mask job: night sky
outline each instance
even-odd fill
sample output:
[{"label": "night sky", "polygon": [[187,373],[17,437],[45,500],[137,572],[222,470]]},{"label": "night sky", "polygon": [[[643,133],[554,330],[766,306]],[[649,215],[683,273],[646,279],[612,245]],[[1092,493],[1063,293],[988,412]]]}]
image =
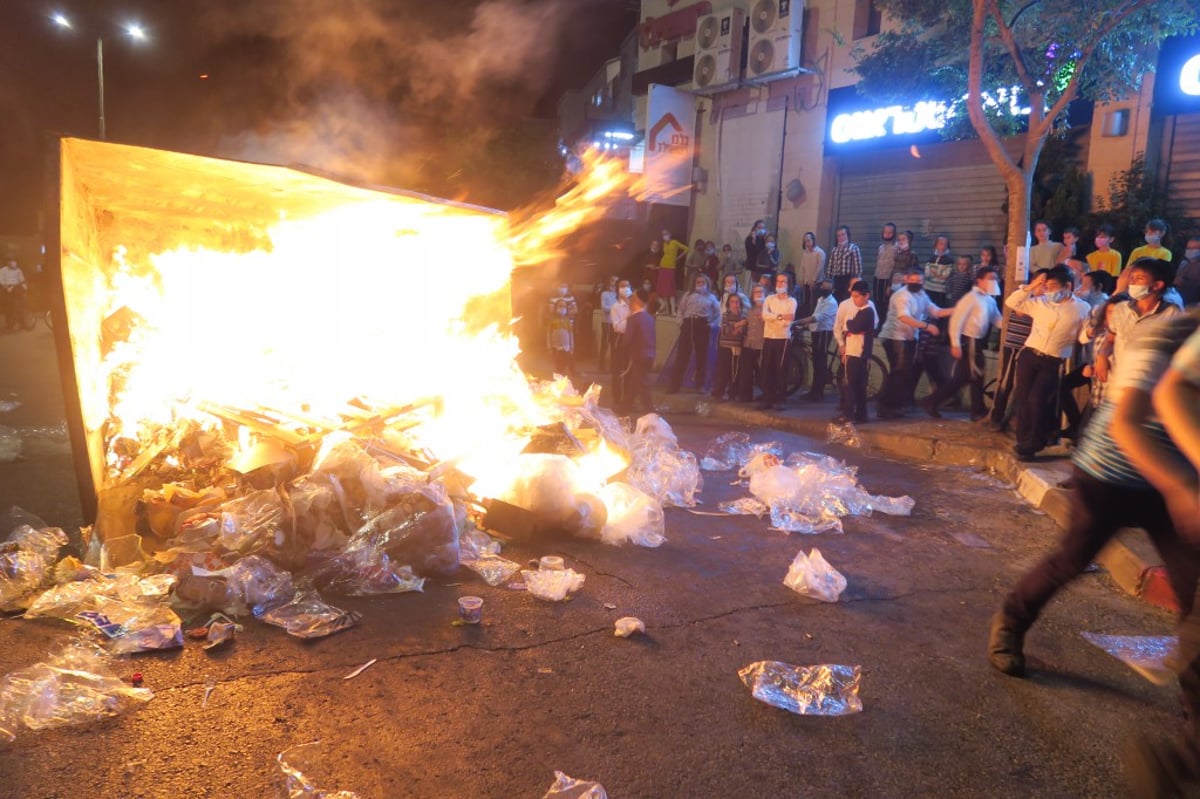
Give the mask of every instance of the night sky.
[{"label": "night sky", "polygon": [[[1,0],[0,5],[0,233],[34,233],[42,183],[41,152],[54,133],[97,136],[96,37],[104,38],[107,134],[110,141],[260,161],[308,164],[343,175],[501,206],[524,201],[552,162],[553,122],[556,100],[564,89],[580,86],[607,58],[615,56],[622,37],[637,23],[637,0],[132,0]],[[499,162],[538,158],[547,153],[541,169],[507,169]],[[128,22],[138,22],[149,36],[145,43],[132,42],[121,28]],[[61,30],[50,19],[56,11],[72,19],[73,31]]]}]

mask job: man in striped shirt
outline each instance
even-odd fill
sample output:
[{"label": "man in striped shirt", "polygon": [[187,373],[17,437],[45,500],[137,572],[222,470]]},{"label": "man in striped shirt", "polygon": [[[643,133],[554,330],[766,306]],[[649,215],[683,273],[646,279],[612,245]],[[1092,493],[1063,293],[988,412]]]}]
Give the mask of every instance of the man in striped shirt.
[{"label": "man in striped shirt", "polygon": [[861,278],[863,273],[863,262],[861,252],[857,244],[851,243],[849,226],[841,225],[836,228],[836,245],[828,254],[825,269],[825,277],[833,281],[835,299],[839,302],[848,298],[850,284]]}]

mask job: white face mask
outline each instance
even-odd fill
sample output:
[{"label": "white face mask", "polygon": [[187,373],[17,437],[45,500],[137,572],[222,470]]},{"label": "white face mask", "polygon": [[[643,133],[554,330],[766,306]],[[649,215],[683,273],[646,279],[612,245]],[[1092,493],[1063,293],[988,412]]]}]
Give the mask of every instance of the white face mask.
[{"label": "white face mask", "polygon": [[623,287],[619,289],[619,296],[623,298],[629,298],[632,294],[631,288],[627,287]]},{"label": "white face mask", "polygon": [[1190,261],[1200,258],[1200,249],[1186,249],[1184,254],[1186,259]]},{"label": "white face mask", "polygon": [[1143,299],[1147,297],[1151,294],[1151,287],[1148,285],[1135,285],[1131,284],[1128,288],[1128,293],[1132,299],[1137,300]]},{"label": "white face mask", "polygon": [[1151,246],[1158,246],[1161,241],[1161,235],[1154,233],[1150,234],[1146,234],[1145,239],[1146,243]]},{"label": "white face mask", "polygon": [[566,296],[569,290],[565,287],[560,287],[558,290],[558,294],[561,296]]},{"label": "white face mask", "polygon": [[1048,295],[1050,302],[1055,303],[1060,303],[1070,296],[1068,291],[1060,289]]},{"label": "white face mask", "polygon": [[787,293],[787,285],[780,286],[776,285],[775,291],[777,295],[783,295]]}]

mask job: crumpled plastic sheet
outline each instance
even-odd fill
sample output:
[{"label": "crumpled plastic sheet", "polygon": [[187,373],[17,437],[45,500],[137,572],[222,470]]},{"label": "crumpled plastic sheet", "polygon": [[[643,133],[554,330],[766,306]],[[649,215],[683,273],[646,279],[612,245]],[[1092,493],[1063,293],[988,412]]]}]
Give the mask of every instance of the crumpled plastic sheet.
[{"label": "crumpled plastic sheet", "polygon": [[760,661],[751,664],[739,671],[739,676],[755,698],[769,705],[801,715],[838,716],[860,712],[863,708],[859,693],[861,674],[861,666],[832,665],[796,666],[776,661]]},{"label": "crumpled plastic sheet", "polygon": [[317,784],[320,772],[321,741],[315,741],[290,747],[279,754],[277,760],[283,776],[283,787],[287,799],[360,799],[359,794],[348,791],[333,791],[320,788]]},{"label": "crumpled plastic sheet", "polygon": [[1179,641],[1175,636],[1123,636],[1081,632],[1081,636],[1090,643],[1122,662],[1152,682],[1162,685],[1170,683],[1175,673],[1167,664]]},{"label": "crumpled plastic sheet", "polygon": [[564,601],[567,597],[580,589],[585,582],[585,575],[576,572],[571,568],[556,570],[521,570],[528,592],[537,598],[546,601]]},{"label": "crumpled plastic sheet", "polygon": [[776,441],[755,444],[751,443],[749,434],[735,430],[717,437],[705,452],[701,460],[701,469],[707,471],[726,471],[743,467],[758,455],[771,454],[782,458],[782,445]]},{"label": "crumpled plastic sheet", "polygon": [[8,674],[0,681],[0,740],[13,740],[22,727],[32,730],[79,724],[119,714],[154,697],[150,689],[132,687],[114,673],[109,655],[95,645],[78,639],[69,643],[44,661]]},{"label": "crumpled plastic sheet", "polygon": [[739,474],[750,478],[750,494],[770,508],[772,528],[788,532],[813,533],[829,531],[842,533],[841,518],[849,515],[866,516],[875,510],[896,515],[910,514],[914,503],[910,497],[893,498],[871,495],[858,484],[856,469],[828,456],[812,453],[794,453],[782,464],[771,455],[761,455],[751,460]]},{"label": "crumpled plastic sheet", "polygon": [[[51,574],[59,550],[69,542],[62,529],[42,526],[38,529],[24,522],[10,532],[5,542],[0,545],[0,609],[10,609],[42,585]],[[7,515],[13,520],[23,519],[24,511],[14,507]],[[35,516],[27,520],[39,522]]]},{"label": "crumpled plastic sheet", "polygon": [[543,797],[543,799],[609,799],[603,786],[597,782],[576,779],[556,770],[554,783]]},{"label": "crumpled plastic sheet", "polygon": [[841,573],[826,561],[819,549],[814,547],[807,556],[801,549],[791,564],[783,582],[789,588],[804,596],[830,603],[836,602],[847,585],[847,580]]},{"label": "crumpled plastic sheet", "polygon": [[377,559],[376,553],[386,554],[392,563],[410,566],[418,575],[452,574],[459,566],[459,538],[457,522],[453,506],[440,485],[430,484],[410,487],[409,502],[391,506],[368,519],[346,545],[346,551],[365,551],[363,557],[368,560]]},{"label": "crumpled plastic sheet", "polygon": [[18,431],[11,427],[0,425],[0,463],[7,463],[16,461],[21,457],[22,449],[22,440]]},{"label": "crumpled plastic sheet", "polygon": [[830,422],[827,427],[826,442],[832,445],[841,445],[853,448],[862,448],[863,443],[856,426],[850,422],[840,423]]},{"label": "crumpled plastic sheet", "polygon": [[277,548],[282,545],[284,510],[279,494],[273,490],[260,490],[226,502],[221,506],[220,543],[227,550],[240,553],[256,552],[271,547]]},{"label": "crumpled plastic sheet", "polygon": [[660,546],[665,540],[665,519],[661,503],[632,484],[616,481],[603,486],[597,493],[607,509],[607,521],[599,536],[604,543],[614,545],[629,543],[652,548]]},{"label": "crumpled plastic sheet", "polygon": [[717,507],[720,512],[732,515],[752,515],[760,517],[769,512],[768,506],[753,497],[745,497],[734,500],[719,503]]},{"label": "crumpled plastic sheet", "polygon": [[337,608],[323,601],[319,594],[313,587],[301,585],[290,601],[260,610],[256,609],[254,615],[262,621],[282,628],[290,635],[304,639],[323,637],[353,627],[361,618],[361,614]]},{"label": "crumpled plastic sheet", "polygon": [[98,572],[89,572],[90,579],[78,580],[61,584],[48,589],[35,599],[25,613],[25,618],[48,617],[72,620],[82,611],[97,610],[97,599],[112,599],[127,603],[150,602],[166,599],[176,583],[176,578],[169,574],[157,574],[144,577],[130,573],[105,574]]},{"label": "crumpled plastic sheet", "polygon": [[137,652],[178,648],[183,647],[182,620],[164,601],[131,601],[100,596],[94,599],[95,610],[85,610],[77,614],[76,620],[93,626],[105,636],[107,650],[114,654],[129,654]]},{"label": "crumpled plastic sheet", "polygon": [[648,414],[638,419],[635,432],[631,440],[632,458],[625,477],[628,482],[665,505],[693,508],[696,504],[696,495],[703,489],[703,481],[696,456],[690,452],[679,448],[676,436],[668,423],[656,414]]},{"label": "crumpled plastic sheet", "polygon": [[623,617],[616,620],[614,624],[614,637],[628,638],[635,633],[645,633],[645,625],[643,621],[635,617]]},{"label": "crumpled plastic sheet", "polygon": [[500,556],[501,544],[485,532],[468,525],[466,528],[461,528],[459,539],[460,564],[481,576],[488,585],[497,586],[507,582],[521,569],[520,564]]}]

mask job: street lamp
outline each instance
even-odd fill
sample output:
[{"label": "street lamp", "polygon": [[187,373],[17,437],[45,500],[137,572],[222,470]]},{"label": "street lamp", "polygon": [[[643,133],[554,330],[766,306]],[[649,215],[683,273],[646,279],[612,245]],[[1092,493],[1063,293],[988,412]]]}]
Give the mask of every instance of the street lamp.
[{"label": "street lamp", "polygon": [[[103,38],[98,36],[96,40],[96,51],[98,90],[99,126],[99,140],[106,140],[105,104],[103,50]],[[147,36],[144,28],[135,22],[124,25],[123,31],[132,40],[139,42],[146,42]],[[62,13],[56,13],[51,16],[51,21],[59,27],[68,30],[73,30],[72,21]]]}]

